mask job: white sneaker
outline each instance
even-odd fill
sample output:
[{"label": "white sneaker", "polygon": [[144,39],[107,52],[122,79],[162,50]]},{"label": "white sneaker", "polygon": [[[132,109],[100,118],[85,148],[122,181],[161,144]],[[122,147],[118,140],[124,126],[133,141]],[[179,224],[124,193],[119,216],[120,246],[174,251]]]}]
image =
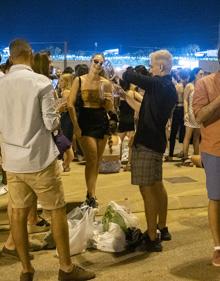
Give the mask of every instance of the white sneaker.
[{"label": "white sneaker", "polygon": [[2,184],[0,187],[0,196],[6,194],[8,191],[7,185]]}]

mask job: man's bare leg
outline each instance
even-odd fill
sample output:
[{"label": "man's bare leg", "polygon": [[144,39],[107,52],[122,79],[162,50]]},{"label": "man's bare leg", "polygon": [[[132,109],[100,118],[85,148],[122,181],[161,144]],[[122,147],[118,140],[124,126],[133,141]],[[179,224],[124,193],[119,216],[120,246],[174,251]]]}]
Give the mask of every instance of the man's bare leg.
[{"label": "man's bare leg", "polygon": [[152,186],[140,186],[140,191],[144,201],[145,211],[146,218],[147,222],[147,231],[150,238],[153,242],[156,238],[157,224],[158,213],[159,211],[158,202],[157,193],[155,192],[154,185],[150,185]]},{"label": "man's bare leg", "polygon": [[154,186],[156,194],[157,192],[157,196],[159,211],[158,209],[159,214],[158,219],[158,225],[159,229],[164,229],[162,228],[166,227],[167,217],[168,199],[167,193],[165,188],[163,184],[163,182],[156,182]]},{"label": "man's bare leg", "polygon": [[57,249],[59,256],[60,265],[60,269],[66,272],[70,272],[73,268],[70,256],[69,241],[69,235],[67,222],[65,206],[61,208],[51,211],[52,224],[51,225],[52,227],[53,237],[56,243]]},{"label": "man's bare leg", "polygon": [[209,201],[208,214],[210,229],[211,227],[212,236],[214,241],[214,245],[216,246],[220,246],[220,201],[210,200]]},{"label": "man's bare leg", "polygon": [[23,273],[28,272],[34,272],[34,269],[31,264],[28,249],[29,248],[28,243],[27,221],[28,214],[29,212],[29,208],[14,208],[16,209],[12,209],[12,220],[11,229],[13,238],[16,248],[18,254],[22,264],[23,269]]},{"label": "man's bare leg", "polygon": [[[28,222],[31,224],[36,224],[37,222],[37,202],[30,208],[27,209],[29,210],[28,217]],[[9,235],[4,245],[7,249],[11,250],[15,250],[15,244],[13,238],[12,233],[10,230]],[[8,204],[8,208],[7,208],[9,223],[11,227],[12,210],[11,204],[9,200]]]}]

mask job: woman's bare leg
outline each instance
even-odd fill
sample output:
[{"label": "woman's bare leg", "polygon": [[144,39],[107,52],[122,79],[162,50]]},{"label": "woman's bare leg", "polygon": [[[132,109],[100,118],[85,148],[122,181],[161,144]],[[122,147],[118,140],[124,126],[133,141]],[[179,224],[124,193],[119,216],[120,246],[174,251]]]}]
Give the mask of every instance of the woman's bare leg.
[{"label": "woman's bare leg", "polygon": [[188,154],[189,146],[193,131],[193,128],[187,127],[186,127],[184,140],[183,145],[183,149],[184,159],[187,159],[188,158]]},{"label": "woman's bare leg", "polygon": [[97,176],[97,164],[98,158],[97,145],[97,141],[95,138],[86,136],[83,136],[80,140],[81,146],[82,146],[86,162],[85,171],[85,176],[87,188],[88,195],[94,197],[95,197],[95,192]]}]

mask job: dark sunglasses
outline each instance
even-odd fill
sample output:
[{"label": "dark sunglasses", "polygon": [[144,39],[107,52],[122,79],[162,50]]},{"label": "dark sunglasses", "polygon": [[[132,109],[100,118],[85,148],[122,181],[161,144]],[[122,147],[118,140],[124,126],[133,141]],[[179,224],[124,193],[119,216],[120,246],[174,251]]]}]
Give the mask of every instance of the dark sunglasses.
[{"label": "dark sunglasses", "polygon": [[93,62],[96,64],[99,64],[101,67],[103,64],[103,62],[98,61],[100,60],[95,60],[94,58]]}]

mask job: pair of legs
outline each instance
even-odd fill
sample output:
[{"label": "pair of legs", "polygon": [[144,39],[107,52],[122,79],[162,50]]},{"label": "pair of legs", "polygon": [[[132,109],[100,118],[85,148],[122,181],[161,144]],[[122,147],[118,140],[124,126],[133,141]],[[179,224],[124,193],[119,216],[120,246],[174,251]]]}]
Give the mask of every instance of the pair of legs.
[{"label": "pair of legs", "polygon": [[57,161],[53,161],[48,167],[41,171],[32,173],[13,173],[9,172],[7,173],[9,193],[12,206],[11,227],[12,234],[18,255],[22,263],[23,273],[35,271],[31,263],[28,251],[29,247],[28,239],[27,224],[28,216],[30,212],[31,206],[36,205],[37,197],[43,208],[51,211],[51,227],[54,239],[56,243],[59,256],[60,267],[63,271],[68,272],[72,270],[73,268],[70,257],[69,245],[68,228],[66,214],[62,182]]},{"label": "pair of legs", "polygon": [[101,160],[106,144],[107,140],[107,136],[106,136],[102,139],[98,139],[93,137],[87,136],[82,136],[80,140],[80,144],[81,144],[86,162],[85,171],[85,175],[87,190],[88,195],[95,198],[96,183],[99,170],[99,164]]},{"label": "pair of legs", "polygon": [[[38,220],[37,211],[37,201],[36,204],[33,204],[29,211],[28,215],[27,220],[29,224],[36,224]],[[11,230],[9,234],[9,235],[6,241],[4,246],[8,249],[11,250],[13,250],[17,247],[15,247],[15,243],[12,234]],[[10,225],[11,225],[12,219],[12,208],[10,200],[9,201],[8,206],[7,211],[8,209],[8,216]]]},{"label": "pair of legs", "polygon": [[[22,264],[23,269],[23,273],[28,272],[34,272],[34,269],[30,261],[28,251],[28,240],[27,225],[27,221],[28,215],[30,211],[30,208],[12,208],[12,224],[11,226],[12,230],[12,234],[16,247],[19,256]],[[56,243],[57,249],[59,256],[60,268],[64,271],[68,272],[72,270],[72,264],[70,256],[69,245],[68,228],[67,224],[65,208],[63,207],[52,211],[51,210],[52,230],[54,239]]]},{"label": "pair of legs", "polygon": [[184,160],[185,159],[188,157],[188,153],[190,141],[193,136],[193,141],[194,155],[199,155],[199,151],[200,135],[200,130],[201,129],[197,128],[186,127],[185,131],[185,135],[183,145]]},{"label": "pair of legs", "polygon": [[163,182],[159,181],[151,185],[147,186],[139,186],[142,197],[144,201],[145,212],[147,224],[147,231],[149,236],[152,241],[156,239],[157,227],[158,225],[159,229],[163,229],[166,225],[167,215],[167,210],[168,198],[167,193],[163,184]]}]

